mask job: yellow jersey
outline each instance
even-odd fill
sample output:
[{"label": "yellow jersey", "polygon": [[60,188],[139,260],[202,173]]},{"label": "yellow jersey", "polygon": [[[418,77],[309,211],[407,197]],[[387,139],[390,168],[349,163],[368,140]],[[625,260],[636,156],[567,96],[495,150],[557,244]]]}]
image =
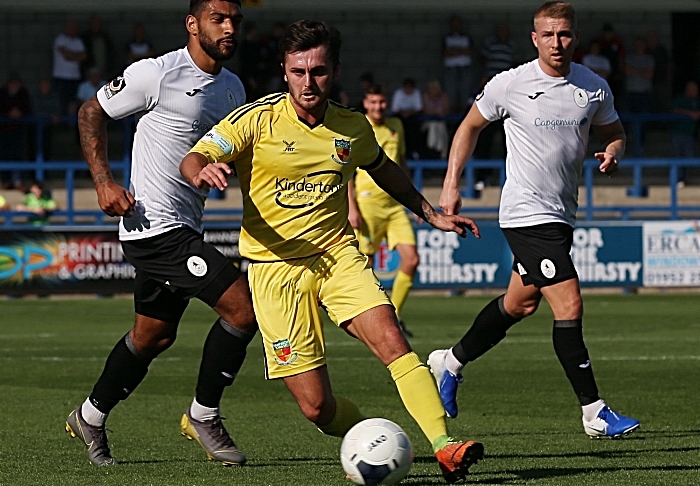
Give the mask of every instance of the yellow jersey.
[{"label": "yellow jersey", "polygon": [[234,162],[243,197],[243,219],[239,246],[241,255],[255,261],[278,261],[305,257],[324,252],[335,245],[355,238],[354,232],[348,221],[347,183],[357,168],[371,170],[385,163],[386,155],[378,145],[371,127],[364,115],[330,101],[323,120],[312,127],[298,117],[287,94],[281,93],[265,97],[237,109],[211,129],[190,151],[204,155],[210,162]]},{"label": "yellow jersey", "polygon": [[[370,122],[375,134],[376,139],[390,160],[395,161],[400,161],[405,154],[405,143],[403,126],[400,118],[386,117],[383,124],[377,125]],[[382,205],[383,207],[399,205],[395,200],[376,184],[372,178],[365,171],[358,171],[355,177],[355,190],[356,200],[362,204],[366,203]]]}]

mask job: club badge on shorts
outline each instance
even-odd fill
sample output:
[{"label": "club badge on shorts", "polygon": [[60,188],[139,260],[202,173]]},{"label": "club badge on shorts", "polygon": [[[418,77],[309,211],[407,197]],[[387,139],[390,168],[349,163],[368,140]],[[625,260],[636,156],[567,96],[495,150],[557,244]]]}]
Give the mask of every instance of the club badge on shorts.
[{"label": "club badge on shorts", "polygon": [[294,363],[298,358],[298,353],[292,351],[291,344],[288,339],[281,339],[272,343],[273,348],[275,352],[275,362],[279,365],[285,366]]},{"label": "club badge on shorts", "polygon": [[541,262],[540,267],[542,273],[546,278],[551,279],[556,275],[556,268],[554,264],[551,260],[547,259],[543,259]]},{"label": "club badge on shorts", "polygon": [[207,274],[207,265],[205,261],[201,257],[197,256],[190,256],[187,261],[187,267],[190,273],[196,277],[201,277]]}]

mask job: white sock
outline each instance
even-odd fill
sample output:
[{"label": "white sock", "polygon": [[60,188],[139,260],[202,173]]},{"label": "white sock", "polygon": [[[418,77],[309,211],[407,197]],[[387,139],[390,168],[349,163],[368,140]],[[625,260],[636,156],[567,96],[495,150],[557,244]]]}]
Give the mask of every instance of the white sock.
[{"label": "white sock", "polygon": [[450,348],[445,356],[445,365],[446,369],[456,376],[456,375],[460,374],[464,366],[454,355],[452,349]]},{"label": "white sock", "polygon": [[104,425],[106,421],[108,414],[103,413],[96,408],[91,402],[88,397],[81,407],[81,414],[83,418],[88,424],[96,427],[100,427]]},{"label": "white sock", "polygon": [[585,420],[589,422],[596,418],[601,409],[605,406],[604,400],[600,399],[599,400],[588,405],[582,406],[583,416]]},{"label": "white sock", "polygon": [[195,398],[192,402],[190,409],[190,417],[198,421],[212,420],[220,416],[219,407],[213,408],[206,407],[199,404]]}]

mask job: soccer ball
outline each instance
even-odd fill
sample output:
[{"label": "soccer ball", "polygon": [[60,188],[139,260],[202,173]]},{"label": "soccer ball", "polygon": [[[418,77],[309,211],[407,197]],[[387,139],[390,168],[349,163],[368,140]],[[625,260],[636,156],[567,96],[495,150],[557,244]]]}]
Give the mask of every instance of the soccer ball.
[{"label": "soccer ball", "polygon": [[410,440],[401,428],[397,424],[382,418],[371,418],[358,423],[349,430],[345,436],[341,445],[341,462],[348,478],[356,484],[369,486],[378,485],[395,485],[407,476],[413,461],[414,453]]}]

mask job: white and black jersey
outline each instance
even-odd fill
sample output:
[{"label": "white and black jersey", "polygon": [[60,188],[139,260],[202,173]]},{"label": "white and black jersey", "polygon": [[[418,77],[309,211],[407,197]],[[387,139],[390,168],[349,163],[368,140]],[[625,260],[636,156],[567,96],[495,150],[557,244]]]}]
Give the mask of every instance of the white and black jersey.
[{"label": "white and black jersey", "polygon": [[246,101],[242,83],[236,75],[225,69],[216,75],[206,73],[197,67],[186,47],[153,59],[142,60],[127,67],[123,75],[110,82],[96,93],[99,103],[111,118],[118,119],[137,113],[142,114],[138,122],[132,152],[132,164],[129,189],[136,199],[136,206],[132,217],[123,217],[120,223],[119,238],[123,241],[142,239],[155,236],[178,227],[189,226],[200,234],[203,230],[202,217],[207,191],[194,188],[180,174],[179,165],[191,147],[218,122]]},{"label": "white and black jersey", "polygon": [[551,77],[543,72],[537,60],[530,62],[495,76],[477,98],[476,105],[482,115],[489,121],[504,119],[507,147],[506,180],[501,197],[499,220],[501,228],[512,228],[559,222],[574,226],[578,205],[578,186],[589,137],[590,125],[608,125],[618,119],[610,89],[605,81],[586,67],[572,62],[570,73],[565,77]]}]

